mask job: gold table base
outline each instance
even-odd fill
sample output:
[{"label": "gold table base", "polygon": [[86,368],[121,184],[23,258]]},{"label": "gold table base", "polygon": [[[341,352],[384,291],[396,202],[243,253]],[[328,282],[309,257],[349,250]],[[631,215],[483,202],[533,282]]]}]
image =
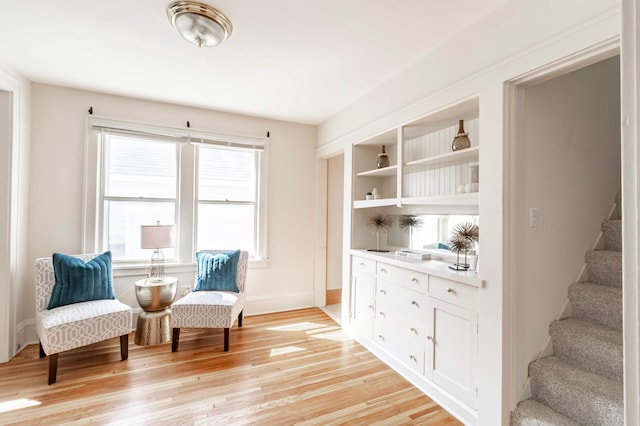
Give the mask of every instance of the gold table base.
[{"label": "gold table base", "polygon": [[164,309],[166,310],[151,312],[140,312],[137,322],[137,326],[135,336],[135,344],[140,345],[154,345],[169,342],[171,339],[171,309]]},{"label": "gold table base", "polygon": [[135,344],[140,345],[154,345],[164,343],[171,341],[171,311],[170,307],[177,293],[177,286],[178,280],[173,277],[165,277],[163,280],[156,281],[144,279],[140,280],[135,283],[135,289],[137,301],[143,310],[138,317],[135,338]]}]

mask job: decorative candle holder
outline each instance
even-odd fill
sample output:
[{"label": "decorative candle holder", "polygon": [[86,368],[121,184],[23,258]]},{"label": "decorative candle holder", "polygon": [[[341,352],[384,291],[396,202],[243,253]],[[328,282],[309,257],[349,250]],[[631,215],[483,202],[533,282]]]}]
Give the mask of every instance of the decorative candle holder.
[{"label": "decorative candle holder", "polygon": [[378,154],[377,164],[377,168],[384,168],[389,166],[389,159],[387,154],[386,153],[385,149],[385,145],[382,145],[382,152]]},{"label": "decorative candle holder", "polygon": [[452,151],[456,151],[464,149],[469,148],[471,145],[470,141],[468,137],[468,133],[465,132],[464,127],[464,120],[459,120],[459,130],[452,143]]}]

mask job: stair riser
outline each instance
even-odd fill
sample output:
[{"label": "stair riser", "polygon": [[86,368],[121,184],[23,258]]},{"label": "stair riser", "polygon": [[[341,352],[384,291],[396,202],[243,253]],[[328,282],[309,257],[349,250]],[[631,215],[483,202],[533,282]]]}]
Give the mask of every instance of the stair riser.
[{"label": "stair riser", "polygon": [[587,266],[587,270],[589,281],[605,285],[616,287],[622,287],[622,260],[621,255],[615,252],[608,252],[594,251],[588,253],[586,257]]},{"label": "stair riser", "polygon": [[510,426],[539,426],[543,425],[566,426],[579,426],[577,423],[546,406],[539,403],[532,399],[531,399],[520,402],[513,413],[512,412]]},{"label": "stair riser", "polygon": [[601,394],[594,392],[587,387],[574,385],[568,378],[549,371],[543,367],[537,367],[535,362],[530,366],[531,385],[533,398],[560,413],[573,419],[581,425],[622,425],[624,414],[622,399],[615,401],[605,399]]},{"label": "stair riser", "polygon": [[621,294],[615,294],[605,293],[576,287],[570,289],[569,295],[572,317],[584,320],[589,321],[622,331],[622,298]]},{"label": "stair riser", "polygon": [[609,221],[602,224],[602,228],[604,240],[605,250],[618,251],[622,251],[622,242],[621,221]]},{"label": "stair riser", "polygon": [[614,343],[589,334],[583,330],[570,330],[563,328],[562,322],[556,322],[551,325],[550,332],[553,344],[554,355],[564,359],[573,364],[587,371],[607,377],[616,380],[623,380],[623,353],[622,342]]}]

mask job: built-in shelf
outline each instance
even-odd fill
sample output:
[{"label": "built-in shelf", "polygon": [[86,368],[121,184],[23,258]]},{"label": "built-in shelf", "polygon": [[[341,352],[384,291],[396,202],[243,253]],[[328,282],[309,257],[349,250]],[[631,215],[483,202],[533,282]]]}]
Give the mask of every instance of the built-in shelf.
[{"label": "built-in shelf", "polygon": [[403,197],[401,200],[401,204],[406,205],[439,205],[462,206],[473,206],[478,205],[479,193],[475,192],[476,193],[468,193],[454,194],[442,196],[418,197]]},{"label": "built-in shelf", "polygon": [[370,170],[357,173],[357,177],[377,177],[392,176],[396,175],[398,167],[397,165],[393,165],[387,167]]},{"label": "built-in shelf", "polygon": [[354,200],[354,204],[353,208],[355,209],[368,208],[377,207],[394,206],[398,204],[398,198],[385,198],[387,199],[365,200]]},{"label": "built-in shelf", "polygon": [[479,192],[474,193],[464,193],[438,196],[418,197],[404,197],[399,200],[396,198],[391,198],[371,200],[354,200],[353,205],[353,209],[358,209],[402,205],[426,205],[459,206],[478,206]]},{"label": "built-in shelf", "polygon": [[410,167],[414,166],[431,167],[436,167],[444,163],[458,164],[461,163],[468,163],[478,161],[479,157],[479,146],[476,146],[465,149],[444,154],[427,158],[420,159],[407,162],[404,166]]}]

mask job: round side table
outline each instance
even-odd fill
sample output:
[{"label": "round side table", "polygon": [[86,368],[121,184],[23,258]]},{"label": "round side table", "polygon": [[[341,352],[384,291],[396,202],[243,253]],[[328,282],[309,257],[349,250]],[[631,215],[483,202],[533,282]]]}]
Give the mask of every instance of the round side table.
[{"label": "round side table", "polygon": [[160,281],[153,281],[146,279],[139,280],[135,282],[135,292],[138,303],[143,310],[138,316],[137,325],[135,336],[135,344],[140,345],[152,345],[169,342],[171,339],[171,311],[170,307],[175,298],[177,293],[178,281],[176,277],[166,277]]}]

